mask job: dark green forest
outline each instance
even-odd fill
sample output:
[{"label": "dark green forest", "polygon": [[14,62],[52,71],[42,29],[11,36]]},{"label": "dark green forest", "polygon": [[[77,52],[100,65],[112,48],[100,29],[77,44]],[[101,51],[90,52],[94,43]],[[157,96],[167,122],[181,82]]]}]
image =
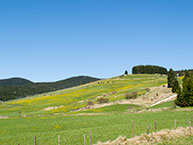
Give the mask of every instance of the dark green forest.
[{"label": "dark green forest", "polygon": [[167,74],[168,72],[166,68],[158,66],[148,65],[141,65],[137,66],[134,66],[132,69],[132,74],[157,74],[155,73],[160,74]]},{"label": "dark green forest", "polygon": [[99,80],[99,79],[91,77],[85,76],[77,76],[79,77],[74,77],[60,81],[55,82],[43,83],[34,83],[28,80],[21,78],[14,78],[2,80],[0,80],[0,100],[2,101],[6,101],[14,99],[21,98],[28,96],[44,93],[58,90],[68,88],[95,81]]}]

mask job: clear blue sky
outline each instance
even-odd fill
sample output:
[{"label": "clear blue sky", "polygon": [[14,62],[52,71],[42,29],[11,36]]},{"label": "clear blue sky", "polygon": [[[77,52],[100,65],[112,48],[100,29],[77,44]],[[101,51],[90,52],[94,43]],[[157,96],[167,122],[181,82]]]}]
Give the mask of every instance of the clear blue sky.
[{"label": "clear blue sky", "polygon": [[106,78],[122,74],[127,69],[131,73],[131,69],[134,65],[145,64],[159,65],[168,68],[172,68],[176,70],[181,69],[193,69],[193,0],[51,0],[0,0],[0,62],[1,66],[0,73],[0,79],[12,77],[23,77],[35,81],[54,81],[64,79],[73,76],[82,75],[86,75],[103,78]]}]

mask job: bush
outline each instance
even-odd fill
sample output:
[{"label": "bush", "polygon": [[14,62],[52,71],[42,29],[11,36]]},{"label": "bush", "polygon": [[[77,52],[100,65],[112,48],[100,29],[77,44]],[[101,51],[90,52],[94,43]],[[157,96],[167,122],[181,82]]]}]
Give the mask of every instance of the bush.
[{"label": "bush", "polygon": [[108,98],[104,98],[102,97],[97,99],[98,104],[107,103],[109,102],[109,99]]},{"label": "bush", "polygon": [[88,101],[88,106],[91,106],[95,104],[91,101]]},{"label": "bush", "polygon": [[136,99],[138,95],[138,93],[136,92],[131,92],[133,93],[128,93],[126,94],[125,99]]},{"label": "bush", "polygon": [[150,89],[148,88],[145,89],[146,92],[150,92]]}]

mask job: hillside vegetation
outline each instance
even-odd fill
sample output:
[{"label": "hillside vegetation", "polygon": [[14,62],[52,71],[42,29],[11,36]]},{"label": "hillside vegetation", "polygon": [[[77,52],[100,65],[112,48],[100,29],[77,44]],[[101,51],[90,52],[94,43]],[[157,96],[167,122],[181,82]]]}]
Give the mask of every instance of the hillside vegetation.
[{"label": "hillside vegetation", "polygon": [[20,85],[33,84],[33,82],[29,80],[21,78],[9,78],[11,79],[6,79],[0,80],[0,86],[3,87],[11,86]]},{"label": "hillside vegetation", "polygon": [[[29,114],[56,113],[60,112],[67,113],[80,108],[87,106],[88,102],[92,100],[92,103],[97,104],[97,98],[107,98],[111,102],[124,99],[127,93],[137,92],[139,96],[147,92],[147,88],[158,86],[166,84],[166,77],[164,74],[163,76],[156,74],[152,75],[145,74],[141,75],[131,75],[111,78],[111,79],[102,80],[76,87],[59,91],[49,93],[21,99],[3,103],[0,107],[0,113],[6,114],[10,111],[10,115],[18,114],[19,111],[26,115]],[[52,108],[49,109],[48,107],[54,107],[54,109]]]},{"label": "hillside vegetation", "polygon": [[[143,106],[132,104],[115,104],[98,108],[82,111],[78,111],[79,109],[87,106],[89,101],[95,105],[100,102],[97,102],[98,98],[105,98],[109,100],[107,104],[122,100],[125,100],[125,98],[128,93],[137,92],[137,98],[132,100],[136,100],[145,96],[142,94],[150,94],[154,92],[157,87],[163,89],[168,87],[163,87],[167,82],[167,76],[156,74],[151,75],[149,74],[142,74],[138,75],[134,75],[120,76],[104,80],[101,80],[75,87],[48,93],[0,103],[0,144],[6,145],[19,144],[24,144],[29,145],[33,144],[35,135],[37,139],[37,144],[46,145],[50,145],[57,144],[58,133],[60,136],[61,144],[76,145],[82,145],[84,141],[83,135],[86,134],[87,144],[89,143],[89,130],[91,130],[93,144],[99,141],[105,142],[109,140],[114,140],[120,136],[124,136],[128,138],[132,137],[132,120],[134,121],[135,131],[135,135],[140,135],[146,132],[148,124],[153,126],[155,119],[157,122],[157,131],[164,129],[172,129],[174,126],[174,120],[177,119],[177,127],[182,126],[186,127],[188,125],[187,121],[191,118],[192,112],[190,111],[181,111],[171,110],[155,112],[142,111]],[[154,91],[148,93],[149,89]]]},{"label": "hillside vegetation", "polygon": [[77,76],[79,77],[74,77],[60,81],[55,82],[43,83],[34,83],[28,80],[20,78],[14,78],[2,80],[0,80],[0,100],[3,101],[11,100],[19,98],[25,98],[23,97],[39,94],[54,91],[72,87],[91,82],[99,80],[99,79],[86,76]]}]

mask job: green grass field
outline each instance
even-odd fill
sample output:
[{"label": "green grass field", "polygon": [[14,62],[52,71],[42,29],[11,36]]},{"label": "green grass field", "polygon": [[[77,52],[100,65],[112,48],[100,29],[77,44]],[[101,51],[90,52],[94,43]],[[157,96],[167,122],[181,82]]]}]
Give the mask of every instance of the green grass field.
[{"label": "green grass field", "polygon": [[55,116],[30,117],[24,118],[19,118],[19,117],[2,120],[0,122],[1,127],[0,130],[0,143],[4,145],[8,145],[21,144],[29,145],[33,144],[33,139],[35,134],[37,137],[37,143],[43,145],[52,145],[57,144],[57,135],[60,134],[62,144],[66,144],[79,145],[83,144],[83,135],[86,134],[88,138],[89,129],[91,128],[93,144],[100,140],[101,141],[113,140],[120,136],[124,136],[128,137],[128,138],[132,136],[132,127],[131,123],[134,119],[135,127],[135,135],[139,135],[146,132],[147,125],[153,125],[154,120],[158,121],[157,122],[157,130],[166,129],[172,129],[174,126],[174,119],[178,120],[177,121],[177,126],[187,126],[188,121],[193,113],[189,111],[183,112],[168,111],[166,112],[160,112],[152,113],[154,112],[138,113],[126,113],[102,115],[95,115],[87,116],[89,115],[81,116],[63,116],[59,115]]},{"label": "green grass field", "polygon": [[[104,95],[112,102],[126,98],[124,93],[137,91],[139,93],[145,93],[146,88],[158,86],[166,84],[166,75],[132,75],[121,77],[116,77],[109,79],[91,83],[77,87],[35,96],[25,98],[6,102],[0,102],[0,116],[8,116],[8,119],[0,119],[0,144],[5,145],[12,145],[19,144],[32,145],[34,136],[37,136],[37,145],[57,145],[57,137],[59,133],[61,137],[61,144],[75,145],[79,145],[83,144],[83,135],[86,134],[87,138],[87,145],[88,143],[88,133],[91,129],[93,143],[100,141],[114,140],[119,136],[132,137],[131,121],[134,120],[135,126],[135,135],[139,135],[146,132],[147,125],[153,125],[155,119],[157,122],[157,129],[159,130],[169,128],[167,129],[172,129],[174,120],[177,119],[177,126],[187,126],[187,122],[193,114],[191,111],[183,111],[177,112],[174,110],[159,112],[129,113],[127,109],[139,110],[141,106],[130,104],[106,106],[107,107],[93,109],[72,113],[73,110],[86,106],[89,100],[90,100],[96,103],[96,97]],[[46,111],[42,109],[53,106],[61,106],[60,108]],[[96,113],[93,115],[82,115],[78,113]]]}]

